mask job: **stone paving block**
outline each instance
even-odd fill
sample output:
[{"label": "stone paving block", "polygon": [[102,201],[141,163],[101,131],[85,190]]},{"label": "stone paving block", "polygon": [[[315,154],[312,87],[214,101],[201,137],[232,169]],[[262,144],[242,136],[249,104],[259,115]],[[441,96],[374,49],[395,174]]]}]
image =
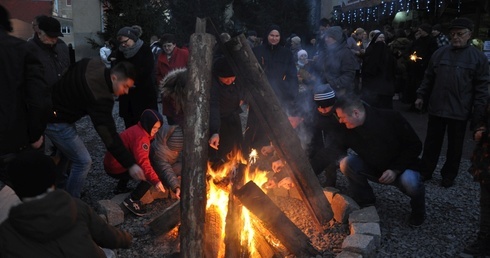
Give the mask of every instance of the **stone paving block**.
[{"label": "stone paving block", "polygon": [[100,211],[101,209],[102,214],[106,216],[108,224],[115,226],[120,224],[124,222],[124,212],[120,206],[120,205],[109,200],[101,200],[99,201],[98,202]]},{"label": "stone paving block", "polygon": [[334,219],[339,222],[343,223],[347,223],[350,214],[354,211],[359,210],[359,206],[358,205],[353,199],[348,196],[341,194],[338,193],[333,196],[333,199],[331,203],[332,210],[334,214]]},{"label": "stone paving block", "polygon": [[340,192],[340,190],[336,188],[332,187],[325,187],[323,191],[326,197],[329,202],[329,203],[333,203],[332,202],[334,195]]},{"label": "stone paving block", "polygon": [[380,221],[379,216],[375,207],[376,206],[370,206],[365,208],[358,210],[352,212],[349,217],[349,224],[356,223],[356,222],[361,223],[366,223],[370,222],[379,223]]},{"label": "stone paving block", "polygon": [[370,222],[372,223],[352,223],[350,226],[350,234],[361,234],[373,236],[376,247],[380,247],[381,236],[381,232],[379,223],[374,223]]},{"label": "stone paving block", "polygon": [[343,251],[336,256],[336,258],[362,258],[363,256],[361,254],[353,252],[347,251],[343,250],[345,251]]},{"label": "stone paving block", "polygon": [[343,251],[347,251],[361,254],[364,257],[374,257],[376,249],[373,236],[358,234],[353,234],[355,235],[350,235],[346,237],[342,245],[342,247]]}]

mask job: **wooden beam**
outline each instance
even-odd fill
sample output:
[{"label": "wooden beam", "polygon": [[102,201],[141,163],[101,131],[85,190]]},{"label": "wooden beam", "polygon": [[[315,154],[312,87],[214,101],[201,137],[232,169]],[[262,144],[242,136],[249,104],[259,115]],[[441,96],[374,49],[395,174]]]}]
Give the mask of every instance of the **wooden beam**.
[{"label": "wooden beam", "polygon": [[184,137],[183,158],[181,206],[181,216],[182,224],[180,229],[181,243],[181,257],[188,258],[204,257],[203,246],[205,217],[206,209],[206,174],[208,154],[209,122],[209,100],[211,84],[212,50],[215,43],[215,39],[212,35],[204,33],[193,33],[190,38],[190,50],[188,70],[188,81],[186,85],[186,97],[184,109],[184,124],[183,133]]},{"label": "wooden beam", "polygon": [[293,254],[297,257],[314,257],[320,253],[312,246],[309,238],[290,220],[257,185],[253,181],[249,181],[240,189],[235,192],[235,194],[245,207],[264,223],[264,225],[275,237],[279,239],[284,246]]},{"label": "wooden beam", "polygon": [[160,235],[164,234],[168,232],[178,225],[181,221],[180,210],[180,200],[178,200],[163,211],[161,215],[154,219],[148,224],[150,228],[155,235]]},{"label": "wooden beam", "polygon": [[333,213],[329,203],[324,194],[319,181],[310,165],[306,154],[303,150],[297,134],[290,124],[289,121],[271,87],[263,70],[257,61],[253,52],[250,48],[243,34],[232,38],[224,44],[224,51],[229,62],[237,75],[237,79],[242,81],[242,85],[246,85],[248,97],[247,102],[256,114],[261,124],[269,133],[269,137],[273,144],[280,158],[286,161],[291,169],[293,175],[291,175],[293,181],[296,185],[302,198],[309,210],[315,220],[317,228],[321,230],[321,225],[326,223],[333,218]]}]

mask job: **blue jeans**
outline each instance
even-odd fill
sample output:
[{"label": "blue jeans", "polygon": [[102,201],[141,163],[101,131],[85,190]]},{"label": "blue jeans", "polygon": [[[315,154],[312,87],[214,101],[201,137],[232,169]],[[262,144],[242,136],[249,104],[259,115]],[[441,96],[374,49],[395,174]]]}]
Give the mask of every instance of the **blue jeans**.
[{"label": "blue jeans", "polygon": [[[375,203],[375,198],[372,187],[369,185],[368,180],[379,183],[378,180],[378,176],[374,176],[375,174],[359,156],[351,154],[343,159],[340,166],[341,171],[348,179],[350,192],[354,200],[361,204]],[[419,172],[407,169],[402,174],[398,175],[392,185],[396,186],[399,190],[411,198],[410,204],[413,214],[425,214],[425,188]]]},{"label": "blue jeans", "polygon": [[75,124],[59,123],[49,123],[46,128],[45,133],[51,140],[56,147],[67,159],[71,161],[71,167],[66,185],[65,190],[74,197],[79,198],[83,187],[84,182],[91,167],[92,163],[91,157],[82,140],[79,136],[76,130]]}]

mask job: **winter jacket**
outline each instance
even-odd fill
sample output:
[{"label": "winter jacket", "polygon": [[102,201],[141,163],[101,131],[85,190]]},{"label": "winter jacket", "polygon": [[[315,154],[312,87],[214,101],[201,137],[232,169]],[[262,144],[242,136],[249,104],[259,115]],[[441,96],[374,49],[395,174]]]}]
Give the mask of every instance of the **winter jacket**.
[{"label": "winter jacket", "polygon": [[106,257],[101,247],[113,249],[118,248],[129,248],[132,241],[131,235],[108,224],[85,203],[78,199],[72,197],[63,190],[55,190],[42,198],[26,202],[14,207],[10,211],[9,218],[0,225],[0,257],[8,258],[33,257],[42,257],[61,258],[66,257],[75,258],[98,257],[102,258]]},{"label": "winter jacket", "polygon": [[44,132],[49,114],[51,110],[50,91],[44,79],[44,68],[37,56],[37,49],[29,48],[27,43],[24,41],[9,35],[0,29],[0,73],[2,93],[0,95],[0,155],[19,151],[39,139]]},{"label": "winter jacket", "polygon": [[56,44],[52,46],[42,43],[36,33],[35,35],[29,42],[30,47],[37,48],[38,57],[41,61],[45,67],[44,72],[45,79],[47,83],[50,87],[54,85],[62,76],[66,71],[70,65],[70,60],[68,47],[64,41],[60,39],[58,39]]},{"label": "winter jacket", "polygon": [[238,117],[242,110],[240,106],[240,102],[243,98],[242,88],[235,82],[230,85],[223,85],[215,75],[213,82],[211,90],[210,105],[210,135],[212,135],[219,132],[221,126],[221,122]]},{"label": "winter jacket", "polygon": [[[136,162],[142,169],[144,173],[146,180],[153,185],[155,185],[160,182],[158,176],[150,163],[149,157],[150,147],[150,142],[152,138],[143,128],[140,123],[132,126],[120,133],[121,138],[125,147],[132,153],[136,160]],[[110,174],[119,174],[124,173],[128,170],[119,163],[110,152],[107,152],[104,158],[104,167],[106,172]]]},{"label": "winter jacket", "polygon": [[424,102],[428,103],[428,113],[435,116],[459,120],[468,120],[473,113],[473,123],[481,122],[483,116],[488,94],[488,90],[490,79],[488,60],[480,51],[469,45],[463,48],[455,48],[449,45],[440,48],[433,54],[420,87],[417,91],[418,97],[424,99]]},{"label": "winter jacket", "polygon": [[97,131],[106,147],[123,166],[128,168],[136,163],[131,153],[126,150],[117,132],[112,113],[114,102],[114,98],[112,90],[112,83],[110,77],[110,72],[98,57],[93,59],[83,59],[71,67],[60,80],[53,87],[52,97],[53,105],[53,112],[49,122],[52,123],[74,123],[84,116],[89,115],[96,131]]},{"label": "winter jacket", "polygon": [[296,99],[298,94],[299,88],[297,77],[297,72],[293,56],[289,49],[279,45],[272,46],[266,40],[265,43],[252,49],[267,78],[269,83],[278,99],[280,104],[288,110],[292,109],[292,104]]},{"label": "winter jacket", "polygon": [[394,94],[395,82],[396,62],[388,46],[383,42],[376,42],[370,44],[365,53],[363,62],[361,76],[362,74],[362,90],[363,94],[390,95],[390,96]]},{"label": "winter jacket", "polygon": [[321,83],[329,83],[338,95],[344,92],[352,92],[354,89],[354,85],[356,73],[356,70],[359,70],[359,64],[351,50],[347,48],[345,39],[344,41],[335,44],[332,46],[325,46],[320,53],[316,65],[316,71],[319,78],[321,78]]},{"label": "winter jacket", "polygon": [[154,62],[153,55],[149,46],[145,44],[143,44],[136,54],[130,58],[125,58],[123,53],[117,50],[115,54],[116,58],[116,63],[123,61],[128,61],[136,67],[137,73],[134,85],[135,87],[130,89],[128,94],[119,97],[119,116],[134,121],[139,121],[140,116],[145,109],[152,109],[157,110],[157,95],[155,86],[153,82]]},{"label": "winter jacket", "polygon": [[178,126],[174,125],[163,124],[155,136],[155,138],[151,145],[150,152],[150,157],[151,163],[156,171],[159,175],[162,180],[174,191],[178,187],[180,187],[180,183],[174,170],[173,165],[181,162],[181,154],[183,147],[183,138],[179,137],[176,148],[170,149],[167,143],[169,139],[174,133]]},{"label": "winter jacket", "polygon": [[345,130],[344,145],[344,149],[349,148],[356,152],[363,161],[377,174],[373,175],[377,178],[381,176],[384,171],[390,169],[399,174],[408,169],[419,170],[419,161],[418,157],[422,149],[422,143],[414,130],[409,123],[399,112],[391,110],[373,108],[364,104],[366,111],[366,118],[362,125],[352,129]]},{"label": "winter jacket", "polygon": [[175,47],[172,53],[171,57],[169,61],[165,52],[161,51],[157,59],[156,70],[156,74],[157,84],[159,84],[164,77],[171,71],[178,68],[183,68],[187,67],[188,62],[189,58],[189,51],[186,49]]}]

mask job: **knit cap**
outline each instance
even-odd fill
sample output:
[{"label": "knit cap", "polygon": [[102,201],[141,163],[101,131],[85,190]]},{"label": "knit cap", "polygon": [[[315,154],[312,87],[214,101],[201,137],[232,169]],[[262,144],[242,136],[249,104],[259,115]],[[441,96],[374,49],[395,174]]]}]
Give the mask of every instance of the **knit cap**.
[{"label": "knit cap", "polygon": [[291,42],[299,45],[300,43],[301,45],[301,38],[297,36],[293,36],[295,37],[291,38]]},{"label": "knit cap", "polygon": [[224,78],[228,77],[232,77],[235,76],[235,75],[231,67],[228,63],[226,59],[227,58],[221,57],[215,61],[213,67],[214,72],[216,76]]},{"label": "knit cap", "polygon": [[334,105],[337,99],[334,91],[329,84],[323,84],[315,87],[314,94],[314,100],[316,103],[318,107],[327,108],[325,107],[330,107]]},{"label": "knit cap", "polygon": [[138,32],[135,28],[129,27],[123,27],[118,31],[117,36],[118,37],[124,36],[127,37],[136,42],[139,38],[138,33],[139,35],[139,30]]},{"label": "knit cap", "polygon": [[334,39],[338,42],[342,41],[343,36],[343,32],[340,26],[335,26],[328,28],[325,32],[325,36],[326,36],[330,37]]},{"label": "knit cap", "polygon": [[52,159],[41,152],[36,150],[26,151],[19,154],[11,161],[7,167],[7,173],[13,189],[19,198],[34,197],[47,192],[47,189],[53,186],[56,178],[55,165]]},{"label": "knit cap", "polygon": [[308,55],[307,51],[306,51],[302,49],[303,50],[299,50],[297,54],[298,59],[301,57],[299,56],[306,55],[307,58],[308,56]]}]

